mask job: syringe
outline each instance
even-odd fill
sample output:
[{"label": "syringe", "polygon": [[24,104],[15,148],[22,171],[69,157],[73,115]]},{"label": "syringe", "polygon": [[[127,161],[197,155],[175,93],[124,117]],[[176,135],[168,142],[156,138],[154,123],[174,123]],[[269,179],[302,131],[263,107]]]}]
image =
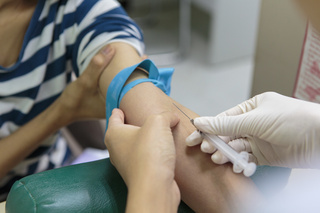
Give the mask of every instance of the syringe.
[{"label": "syringe", "polygon": [[210,134],[206,134],[201,132],[202,137],[206,139],[209,142],[215,147],[233,163],[233,171],[236,173],[241,173],[243,170],[243,174],[247,177],[249,177],[255,173],[256,169],[256,164],[252,162],[248,162],[249,158],[249,156],[248,152],[244,151],[243,151],[239,153],[236,151],[226,143],[219,137],[215,135]]},{"label": "syringe", "polygon": [[[255,173],[256,169],[256,164],[252,162],[248,162],[249,160],[249,156],[248,152],[243,151],[239,153],[236,151],[219,137],[216,135],[200,132],[203,138],[207,140],[209,142],[231,161],[233,164],[233,171],[236,173],[241,173],[243,170],[243,174],[247,177],[249,177]],[[194,124],[194,120],[192,119],[175,104],[173,103],[190,121],[193,125],[197,128]]]}]

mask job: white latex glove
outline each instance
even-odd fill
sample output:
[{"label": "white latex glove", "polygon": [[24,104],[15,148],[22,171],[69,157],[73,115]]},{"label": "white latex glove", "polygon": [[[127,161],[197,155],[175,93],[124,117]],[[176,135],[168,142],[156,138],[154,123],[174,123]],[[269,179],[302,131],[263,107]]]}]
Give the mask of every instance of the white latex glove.
[{"label": "white latex glove", "polygon": [[[195,126],[202,132],[229,137],[222,137],[226,142],[238,152],[245,151],[251,153],[251,160],[255,161],[260,165],[267,165],[288,167],[295,168],[320,168],[320,105],[287,97],[273,92],[268,92],[259,95],[233,108],[226,111],[215,117],[199,117],[194,120]],[[228,162],[228,159],[207,142],[203,140],[198,132],[194,132],[188,137],[186,142],[188,146],[193,146],[201,143],[201,150],[207,153],[214,153],[211,157],[214,163],[221,164]]]}]

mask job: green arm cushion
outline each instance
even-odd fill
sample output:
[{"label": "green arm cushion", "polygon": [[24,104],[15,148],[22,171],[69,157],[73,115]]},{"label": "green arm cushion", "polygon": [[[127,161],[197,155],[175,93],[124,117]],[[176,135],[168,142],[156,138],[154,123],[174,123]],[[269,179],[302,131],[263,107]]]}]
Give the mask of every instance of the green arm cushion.
[{"label": "green arm cushion", "polygon": [[[16,182],[13,186],[8,196],[6,204],[6,209],[7,213],[19,213],[24,212],[41,213],[62,212],[66,213],[71,212],[124,212],[126,204],[127,190],[126,186],[118,172],[112,165],[108,159],[98,161],[70,166],[52,170],[28,176]],[[285,186],[291,171],[290,169],[277,167],[259,166],[255,174],[252,179],[261,191],[266,195],[271,195],[275,193]],[[179,207],[178,213],[193,212],[187,205],[182,202]],[[274,186],[270,188],[270,184],[264,185],[267,181],[269,184],[271,180]]]},{"label": "green arm cushion", "polygon": [[[125,212],[127,192],[126,186],[118,172],[111,164],[109,159],[107,159],[55,169],[25,177],[14,184],[8,196],[6,204],[6,213],[30,213],[53,213],[62,212],[66,213],[71,212],[110,212],[114,213],[121,212]],[[186,205],[182,202],[179,208],[179,212],[194,212]]]}]

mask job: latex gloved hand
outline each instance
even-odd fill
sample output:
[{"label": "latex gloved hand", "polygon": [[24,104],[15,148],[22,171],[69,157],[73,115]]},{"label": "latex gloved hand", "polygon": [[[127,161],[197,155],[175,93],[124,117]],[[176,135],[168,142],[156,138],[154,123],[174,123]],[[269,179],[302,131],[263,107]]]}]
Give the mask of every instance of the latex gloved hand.
[{"label": "latex gloved hand", "polygon": [[[251,160],[255,161],[260,165],[266,165],[281,166],[295,168],[301,168],[305,167],[312,168],[320,168],[320,105],[287,97],[273,92],[267,92],[259,95],[237,106],[222,113],[215,117],[199,117],[194,120],[194,124],[202,132],[228,137],[222,137],[226,142],[238,152],[245,151],[249,152]],[[228,159],[207,142],[202,140],[201,135],[197,132],[193,132],[187,139],[187,146],[193,146],[202,143],[201,146],[202,151],[213,154],[211,157],[214,163],[221,164],[228,162]]]}]

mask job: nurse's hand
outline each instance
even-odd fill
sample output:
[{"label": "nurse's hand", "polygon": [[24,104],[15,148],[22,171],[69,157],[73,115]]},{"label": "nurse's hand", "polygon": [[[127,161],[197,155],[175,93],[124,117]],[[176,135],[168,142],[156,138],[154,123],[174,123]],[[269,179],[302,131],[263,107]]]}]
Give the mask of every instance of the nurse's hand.
[{"label": "nurse's hand", "polygon": [[151,116],[145,122],[142,127],[133,126],[124,124],[125,118],[124,113],[118,109],[114,109],[110,118],[105,140],[106,145],[109,151],[111,161],[117,169],[127,185],[129,190],[127,210],[136,207],[141,208],[136,212],[176,212],[180,201],[180,192],[174,177],[175,164],[176,160],[175,146],[171,128],[175,127],[180,120],[177,116],[169,112]]},{"label": "nurse's hand", "polygon": [[[227,137],[222,138],[237,151],[246,151],[252,154],[251,159],[256,161],[260,165],[264,165],[281,166],[295,168],[320,168],[320,105],[287,97],[273,92],[267,92],[259,95],[215,117],[204,117],[196,118],[194,122],[198,129],[204,132]],[[208,153],[214,153],[211,158],[215,163],[220,164],[226,163],[229,160],[224,156],[207,142],[202,140],[200,134],[195,132],[187,140],[187,144],[191,146],[202,143],[202,150]]]},{"label": "nurse's hand", "polygon": [[92,118],[105,118],[105,106],[104,99],[101,95],[98,85],[99,79],[102,73],[111,61],[115,53],[115,50],[109,46],[106,46],[99,52],[93,57],[90,63],[86,69],[80,76],[80,77],[66,87],[66,88],[57,101],[62,107],[61,111],[65,114],[64,119],[68,121],[65,122],[68,123],[78,120]]}]

